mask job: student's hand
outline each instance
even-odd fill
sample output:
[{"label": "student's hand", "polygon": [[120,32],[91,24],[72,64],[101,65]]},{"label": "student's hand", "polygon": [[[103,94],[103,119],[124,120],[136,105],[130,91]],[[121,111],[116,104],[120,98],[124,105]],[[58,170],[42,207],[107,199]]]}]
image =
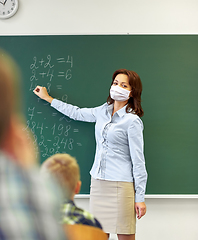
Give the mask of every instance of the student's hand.
[{"label": "student's hand", "polygon": [[46,101],[50,103],[51,103],[53,99],[48,93],[46,88],[45,87],[37,86],[33,91],[37,96]]},{"label": "student's hand", "polygon": [[136,202],[135,205],[136,214],[138,219],[139,219],[146,214],[146,204],[143,202]]}]

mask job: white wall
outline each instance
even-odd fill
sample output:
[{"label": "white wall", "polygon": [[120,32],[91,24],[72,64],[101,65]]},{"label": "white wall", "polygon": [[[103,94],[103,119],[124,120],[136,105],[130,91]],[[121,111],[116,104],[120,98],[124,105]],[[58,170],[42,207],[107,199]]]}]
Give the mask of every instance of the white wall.
[{"label": "white wall", "polygon": [[[198,13],[197,15],[198,4],[198,0],[168,0],[164,1],[154,0],[74,0],[70,1],[66,0],[19,0],[19,9],[17,13],[13,18],[5,20],[0,20],[0,35],[21,35],[44,34],[145,34],[198,34]],[[148,211],[146,216],[137,222],[137,240],[149,239],[154,240],[187,240],[194,240],[198,239],[198,199],[184,199],[182,198],[176,199],[156,198],[152,199],[148,198],[146,201]],[[89,199],[76,199],[78,205],[88,210]],[[112,234],[111,239],[117,239]],[[185,179],[180,180],[185,182]]]},{"label": "white wall", "polygon": [[129,33],[133,34],[158,33],[198,33],[198,18],[197,9],[198,5],[197,0],[165,0],[167,1],[152,0],[80,0],[19,0],[19,4],[20,4],[18,12],[14,17],[5,21],[0,20],[0,34],[101,34],[117,33],[122,34]]}]

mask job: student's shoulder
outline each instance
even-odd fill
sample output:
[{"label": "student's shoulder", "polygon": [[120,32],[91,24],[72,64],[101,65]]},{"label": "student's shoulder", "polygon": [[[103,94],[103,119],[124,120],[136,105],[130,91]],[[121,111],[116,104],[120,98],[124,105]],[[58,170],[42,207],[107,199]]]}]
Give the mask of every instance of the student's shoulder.
[{"label": "student's shoulder", "polygon": [[80,208],[76,206],[75,206],[77,214],[78,213],[86,219],[93,220],[95,219],[92,213],[91,213],[84,209]]},{"label": "student's shoulder", "polygon": [[85,210],[83,210],[82,215],[82,219],[83,219],[82,221],[84,224],[100,228],[102,229],[102,227],[99,221],[95,218],[93,214]]}]

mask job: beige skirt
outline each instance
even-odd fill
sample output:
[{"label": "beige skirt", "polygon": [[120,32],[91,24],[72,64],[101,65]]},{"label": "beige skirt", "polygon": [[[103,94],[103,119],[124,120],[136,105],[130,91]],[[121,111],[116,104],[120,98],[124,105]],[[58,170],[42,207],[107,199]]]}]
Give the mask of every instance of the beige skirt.
[{"label": "beige skirt", "polygon": [[102,225],[103,229],[106,233],[119,234],[135,234],[136,230],[136,224],[135,201],[135,197],[134,184],[130,182],[109,181],[103,180],[97,180],[93,178],[91,179],[90,200],[90,212],[99,220]]}]

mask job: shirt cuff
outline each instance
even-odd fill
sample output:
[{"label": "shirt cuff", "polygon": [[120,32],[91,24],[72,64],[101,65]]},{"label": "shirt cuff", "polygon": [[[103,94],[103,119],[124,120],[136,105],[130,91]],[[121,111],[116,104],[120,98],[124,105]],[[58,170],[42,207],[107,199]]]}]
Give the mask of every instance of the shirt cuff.
[{"label": "shirt cuff", "polygon": [[144,202],[145,200],[145,196],[143,195],[137,195],[139,194],[135,195],[135,202]]},{"label": "shirt cuff", "polygon": [[56,103],[57,105],[58,100],[54,98],[51,103],[52,108],[53,107],[56,107]]}]

